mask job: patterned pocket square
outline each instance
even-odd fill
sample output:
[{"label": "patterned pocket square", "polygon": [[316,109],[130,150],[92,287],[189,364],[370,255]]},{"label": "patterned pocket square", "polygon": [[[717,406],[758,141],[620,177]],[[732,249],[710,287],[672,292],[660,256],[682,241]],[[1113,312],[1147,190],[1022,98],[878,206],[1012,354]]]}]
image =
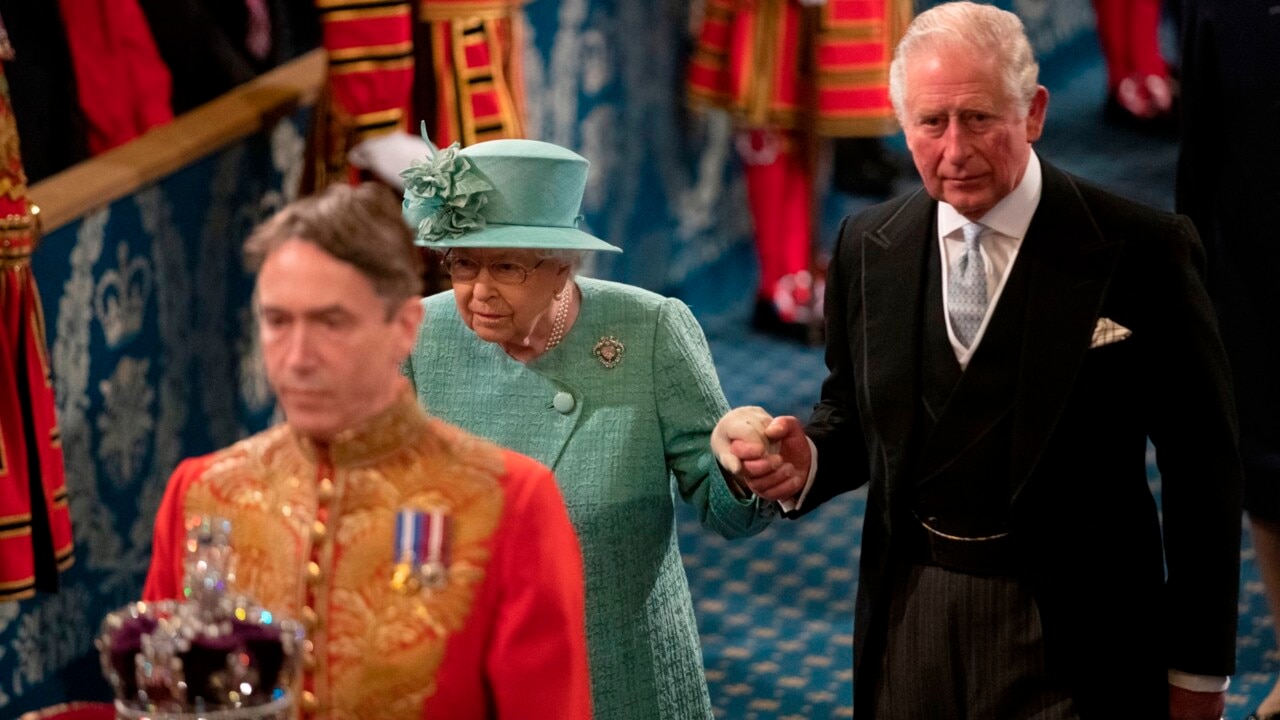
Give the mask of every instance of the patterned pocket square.
[{"label": "patterned pocket square", "polygon": [[1090,349],[1094,349],[1124,340],[1132,335],[1132,331],[1108,318],[1099,318],[1093,332]]}]

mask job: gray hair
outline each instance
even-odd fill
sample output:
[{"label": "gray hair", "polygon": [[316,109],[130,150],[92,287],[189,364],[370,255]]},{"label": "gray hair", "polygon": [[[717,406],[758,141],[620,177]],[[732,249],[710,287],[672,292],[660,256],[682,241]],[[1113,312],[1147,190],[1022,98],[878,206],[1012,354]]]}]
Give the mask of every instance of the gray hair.
[{"label": "gray hair", "polygon": [[[575,249],[553,248],[527,248],[537,260],[550,260],[558,264],[566,265],[575,273],[581,266],[588,251]],[[433,248],[433,252],[441,258],[448,252],[450,248]]]},{"label": "gray hair", "polygon": [[244,244],[245,263],[250,271],[257,272],[269,255],[286,242],[296,240],[312,243],[336,259],[354,266],[371,284],[392,310],[406,299],[420,295],[422,291],[423,261],[417,248],[413,243],[413,232],[404,224],[399,202],[386,186],[373,183],[364,183],[359,186],[336,185],[328,187],[323,193],[298,200],[286,206],[254,230]]},{"label": "gray hair", "polygon": [[534,250],[539,259],[547,259],[562,265],[568,265],[571,270],[575,272],[581,267],[586,255],[586,251],[573,249],[551,249],[547,248]]},{"label": "gray hair", "polygon": [[1038,85],[1038,66],[1021,20],[1015,14],[990,5],[962,1],[944,3],[921,13],[910,23],[896,49],[890,68],[889,86],[891,101],[900,122],[905,126],[906,62],[918,53],[950,48],[968,49],[977,56],[994,58],[1002,74],[1006,96],[1013,100],[1020,116],[1026,116]]}]

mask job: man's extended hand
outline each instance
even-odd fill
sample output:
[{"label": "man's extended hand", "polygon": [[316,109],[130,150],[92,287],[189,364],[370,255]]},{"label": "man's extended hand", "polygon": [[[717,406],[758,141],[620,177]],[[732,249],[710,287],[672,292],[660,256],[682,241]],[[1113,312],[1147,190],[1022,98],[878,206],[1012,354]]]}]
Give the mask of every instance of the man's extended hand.
[{"label": "man's extended hand", "polygon": [[1178,687],[1171,684],[1169,688],[1170,720],[1218,720],[1222,717],[1225,710],[1225,692],[1197,692]]},{"label": "man's extended hand", "polygon": [[792,416],[772,417],[760,407],[749,406],[734,409],[721,418],[711,436],[712,449],[720,464],[752,492],[768,500],[792,500],[797,498],[805,487],[812,462],[810,445],[798,420]]}]

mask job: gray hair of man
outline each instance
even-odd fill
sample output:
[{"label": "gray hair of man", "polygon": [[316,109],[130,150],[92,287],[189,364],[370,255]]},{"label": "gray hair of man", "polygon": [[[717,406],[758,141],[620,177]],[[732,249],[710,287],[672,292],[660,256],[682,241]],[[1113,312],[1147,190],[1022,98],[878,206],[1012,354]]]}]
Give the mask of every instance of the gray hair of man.
[{"label": "gray hair of man", "polygon": [[287,205],[255,229],[244,243],[246,266],[252,272],[259,272],[268,255],[290,240],[301,240],[315,245],[332,257],[355,267],[373,285],[374,291],[387,302],[388,320],[404,300],[422,295],[423,260],[413,241],[414,234],[404,222],[398,198],[383,184],[367,182],[358,186],[332,185],[318,195],[303,198]]},{"label": "gray hair of man", "polygon": [[946,49],[967,49],[977,57],[992,57],[1001,71],[1007,97],[1013,100],[1020,116],[1026,116],[1038,85],[1038,66],[1023,24],[1014,13],[989,5],[960,1],[938,5],[920,14],[910,23],[896,48],[889,75],[890,98],[900,123],[905,125],[906,65],[911,58],[919,54]]}]

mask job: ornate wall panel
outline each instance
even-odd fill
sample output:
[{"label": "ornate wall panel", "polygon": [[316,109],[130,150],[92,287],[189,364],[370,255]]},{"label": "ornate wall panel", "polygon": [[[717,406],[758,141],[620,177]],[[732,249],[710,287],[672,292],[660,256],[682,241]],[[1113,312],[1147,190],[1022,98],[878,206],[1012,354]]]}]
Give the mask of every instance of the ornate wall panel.
[{"label": "ornate wall panel", "polygon": [[290,199],[301,163],[305,115],[283,119],[274,129],[217,153],[47,235],[32,261],[46,313],[76,543],[76,564],[64,574],[61,592],[0,606],[0,717],[16,717],[21,712],[72,699],[102,699],[107,691],[91,642],[105,612],[138,597],[150,557],[152,522],[170,472],[183,457],[209,452],[267,424],[275,407],[262,374],[250,316],[251,278],[243,271],[239,248],[249,229]]}]

